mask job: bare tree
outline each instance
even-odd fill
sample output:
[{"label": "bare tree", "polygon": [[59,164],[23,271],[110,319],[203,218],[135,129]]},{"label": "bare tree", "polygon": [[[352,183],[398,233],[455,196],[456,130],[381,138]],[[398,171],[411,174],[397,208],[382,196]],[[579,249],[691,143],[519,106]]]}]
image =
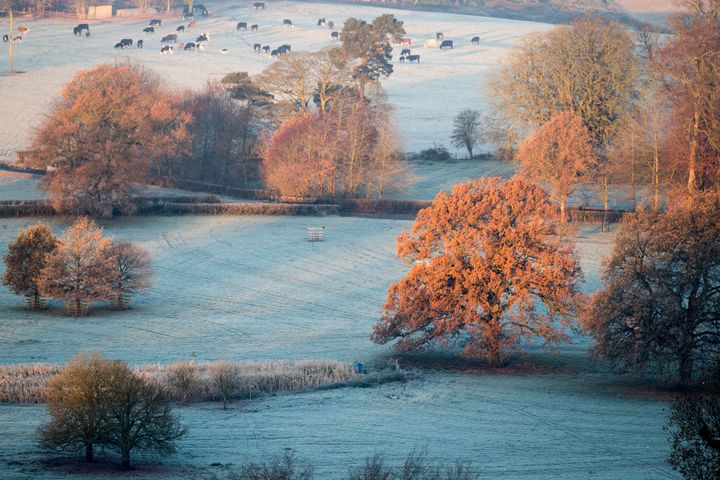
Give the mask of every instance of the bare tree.
[{"label": "bare tree", "polygon": [[215,387],[222,397],[223,403],[223,409],[227,410],[227,405],[237,393],[240,383],[239,370],[236,364],[228,361],[221,361],[215,363],[212,368],[212,380]]},{"label": "bare tree", "polygon": [[150,257],[146,250],[138,245],[125,241],[112,242],[108,254],[111,260],[111,275],[107,278],[113,293],[113,307],[118,308],[127,308],[131,296],[136,293],[152,286],[151,278],[154,272]]},{"label": "bare tree", "polygon": [[451,137],[451,144],[458,148],[464,147],[468,152],[469,158],[473,159],[473,151],[479,140],[479,132],[481,116],[479,111],[470,109],[466,109],[458,113],[453,122],[453,131]]},{"label": "bare tree", "polygon": [[198,371],[197,364],[193,361],[186,361],[172,364],[168,369],[168,377],[170,384],[177,394],[182,400],[183,405],[187,405],[191,396],[196,393],[199,385]]}]

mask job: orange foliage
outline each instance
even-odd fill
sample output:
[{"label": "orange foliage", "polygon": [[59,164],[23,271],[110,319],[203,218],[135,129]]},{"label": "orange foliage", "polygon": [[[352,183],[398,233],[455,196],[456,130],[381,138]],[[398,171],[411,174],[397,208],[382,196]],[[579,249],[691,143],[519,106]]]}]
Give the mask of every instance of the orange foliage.
[{"label": "orange foliage", "polygon": [[539,337],[551,343],[567,340],[565,329],[571,325],[580,297],[577,288],[581,273],[572,246],[551,236],[551,227],[545,219],[552,216],[552,210],[541,188],[521,178],[503,181],[496,177],[454,186],[450,194],[440,193],[429,208],[420,211],[410,233],[405,231],[398,239],[398,255],[412,265],[406,277],[390,286],[383,317],[374,327],[373,342],[384,343],[397,338],[396,348],[414,349],[453,342],[464,345],[463,356],[484,357],[493,365],[499,364],[506,349],[516,346],[522,337]]},{"label": "orange foliage", "polygon": [[521,174],[538,181],[547,182],[550,186],[553,194],[560,203],[561,213],[561,224],[566,222],[565,208],[567,198],[573,191],[578,178],[590,174],[594,165],[592,150],[592,140],[588,130],[580,117],[569,111],[564,111],[556,114],[546,123],[539,128],[521,144],[518,153],[518,157],[521,163]]},{"label": "orange foliage", "polygon": [[60,211],[75,214],[110,215],[115,210],[130,211],[129,190],[132,182],[142,182],[148,174],[153,161],[181,150],[188,139],[186,126],[191,118],[174,107],[174,99],[163,92],[155,78],[132,64],[101,65],[91,70],[81,72],[66,86],[52,114],[37,133],[32,150],[31,163],[42,168],[50,164],[58,169],[46,177],[45,186],[56,208]]}]

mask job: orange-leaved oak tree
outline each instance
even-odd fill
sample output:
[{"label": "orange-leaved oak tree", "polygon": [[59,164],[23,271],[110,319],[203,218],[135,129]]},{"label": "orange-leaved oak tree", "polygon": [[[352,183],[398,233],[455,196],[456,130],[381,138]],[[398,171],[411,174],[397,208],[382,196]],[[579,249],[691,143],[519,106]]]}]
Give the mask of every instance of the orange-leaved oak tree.
[{"label": "orange-leaved oak tree", "polygon": [[450,194],[440,192],[430,207],[420,211],[410,232],[405,232],[398,238],[397,253],[411,268],[404,278],[390,286],[383,316],[374,328],[373,342],[384,343],[397,339],[396,348],[409,350],[453,344],[463,346],[462,356],[474,358],[485,358],[492,367],[501,364],[507,351],[515,347],[521,339],[539,338],[550,344],[568,340],[567,330],[572,326],[582,297],[577,288],[582,275],[572,244],[552,235],[553,209],[541,188],[523,178],[515,178],[505,181],[498,178],[487,178],[454,186]]},{"label": "orange-leaved oak tree", "polygon": [[553,115],[549,121],[541,126],[522,143],[517,154],[521,164],[521,173],[531,179],[549,184],[553,196],[560,203],[560,223],[565,223],[567,219],[566,212],[567,197],[573,193],[579,178],[590,175],[594,165],[591,136],[581,117],[569,111],[565,111]]}]

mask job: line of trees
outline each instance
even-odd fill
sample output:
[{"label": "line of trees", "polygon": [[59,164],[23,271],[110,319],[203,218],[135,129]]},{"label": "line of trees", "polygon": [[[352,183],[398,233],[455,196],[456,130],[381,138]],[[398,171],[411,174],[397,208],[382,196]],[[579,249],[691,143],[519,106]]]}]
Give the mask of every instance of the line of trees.
[{"label": "line of trees", "polygon": [[15,293],[26,297],[28,306],[33,310],[44,306],[44,297],[62,299],[66,303],[68,314],[76,316],[87,314],[90,302],[110,301],[114,308],[123,309],[128,307],[130,299],[133,295],[150,287],[153,271],[151,259],[147,251],[138,245],[125,241],[119,241],[103,236],[102,231],[92,220],[82,217],[66,230],[65,234],[59,239],[54,236],[49,226],[42,224],[35,225],[21,231],[15,241],[11,242],[4,258],[6,269],[2,282]]}]

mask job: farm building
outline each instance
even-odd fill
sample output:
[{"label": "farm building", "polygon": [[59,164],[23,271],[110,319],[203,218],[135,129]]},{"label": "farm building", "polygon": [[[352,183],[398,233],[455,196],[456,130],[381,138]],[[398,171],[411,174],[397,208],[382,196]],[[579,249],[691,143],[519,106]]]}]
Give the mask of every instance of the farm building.
[{"label": "farm building", "polygon": [[113,5],[96,5],[94,6],[89,6],[88,10],[87,19],[104,19],[113,17]]}]

